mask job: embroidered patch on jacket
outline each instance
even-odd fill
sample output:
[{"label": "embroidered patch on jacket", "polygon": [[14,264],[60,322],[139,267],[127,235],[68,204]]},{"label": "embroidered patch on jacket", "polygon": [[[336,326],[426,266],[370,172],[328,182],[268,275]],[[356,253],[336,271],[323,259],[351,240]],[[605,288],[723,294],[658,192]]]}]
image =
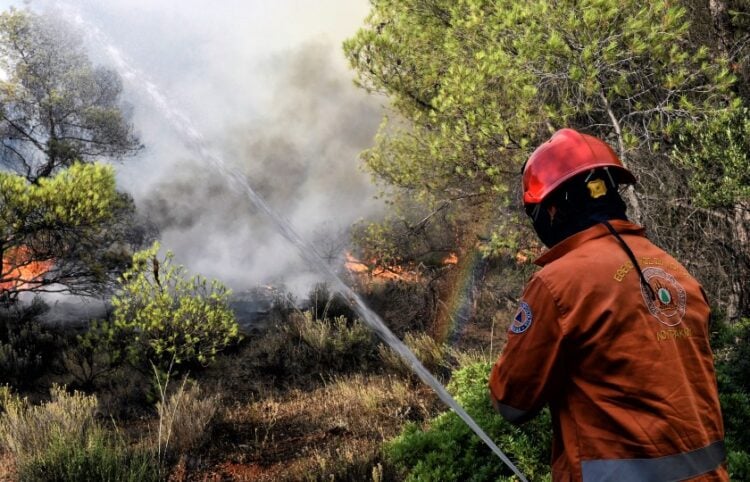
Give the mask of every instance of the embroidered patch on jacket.
[{"label": "embroidered patch on jacket", "polygon": [[532,312],[530,306],[525,301],[521,301],[519,308],[510,327],[510,331],[513,333],[519,334],[524,332],[528,329],[532,322],[533,318]]},{"label": "embroidered patch on jacket", "polygon": [[660,268],[650,267],[643,270],[644,277],[648,283],[653,289],[656,295],[656,300],[651,298],[651,293],[645,285],[641,282],[641,293],[650,313],[662,323],[667,326],[675,326],[681,323],[686,310],[686,292],[682,285],[670,274]]}]

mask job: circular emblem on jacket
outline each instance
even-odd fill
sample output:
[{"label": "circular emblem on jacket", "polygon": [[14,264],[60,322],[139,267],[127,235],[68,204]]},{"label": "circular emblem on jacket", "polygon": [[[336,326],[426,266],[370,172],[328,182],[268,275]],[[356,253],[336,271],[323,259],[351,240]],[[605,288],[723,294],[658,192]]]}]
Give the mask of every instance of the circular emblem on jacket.
[{"label": "circular emblem on jacket", "polygon": [[660,268],[650,267],[643,270],[644,277],[648,283],[653,289],[656,295],[656,300],[652,299],[651,294],[647,287],[641,282],[641,292],[646,305],[650,313],[666,326],[676,326],[682,321],[686,308],[686,291],[678,281],[670,274]]},{"label": "circular emblem on jacket", "polygon": [[519,334],[524,332],[528,329],[532,322],[533,318],[532,312],[530,306],[525,301],[521,301],[519,308],[510,327],[510,331],[513,333]]}]

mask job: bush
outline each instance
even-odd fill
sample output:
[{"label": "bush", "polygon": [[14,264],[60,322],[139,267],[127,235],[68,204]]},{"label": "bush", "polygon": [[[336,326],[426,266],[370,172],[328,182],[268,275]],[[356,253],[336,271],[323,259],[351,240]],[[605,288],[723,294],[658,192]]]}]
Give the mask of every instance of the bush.
[{"label": "bush", "polygon": [[319,375],[368,371],[374,368],[380,368],[378,361],[378,339],[360,320],[349,321],[344,317],[321,319],[315,318],[312,312],[295,311],[286,315],[285,319],[278,321],[256,337],[251,335],[248,340],[248,353],[233,366],[249,370],[245,376],[259,382],[276,380],[285,386],[308,386],[322,381]]},{"label": "bush", "polygon": [[94,416],[97,405],[96,397],[84,395],[78,392],[69,395],[62,387],[54,386],[51,391],[52,400],[44,405],[36,406],[30,405],[27,399],[22,399],[7,393],[3,404],[5,412],[0,420],[0,435],[5,446],[19,463],[23,464],[43,453],[58,438],[75,445],[84,443],[94,425]]},{"label": "bush", "polygon": [[[413,424],[407,425],[401,435],[387,445],[386,452],[391,461],[404,473],[407,481],[448,480],[482,481],[489,480],[511,480],[512,473],[466,425],[454,412],[445,412],[431,421],[428,428],[424,430]],[[488,380],[491,363],[476,363],[455,372],[448,388],[455,398],[530,480],[550,480],[550,468],[551,426],[549,414],[546,410],[534,420],[518,428],[506,422],[494,411],[489,397]]]},{"label": "bush", "polygon": [[42,325],[37,319],[41,315],[47,311],[48,307],[39,298],[35,298],[31,304],[25,307],[18,305],[8,308],[0,308],[0,383],[9,383],[16,387],[28,386],[44,374],[53,363],[58,354],[59,348],[55,340],[55,335],[52,330]]},{"label": "bush", "polygon": [[325,283],[316,283],[309,293],[307,302],[308,306],[308,311],[312,311],[314,319],[334,319],[340,317],[344,317],[351,322],[356,316],[346,299],[340,293],[331,293],[329,286]]},{"label": "bush", "polygon": [[126,449],[121,440],[101,430],[97,430],[91,434],[85,445],[71,445],[60,439],[55,439],[42,455],[22,467],[18,475],[19,481],[68,481],[72,482],[90,481],[146,482],[160,480],[159,468],[151,454]]},{"label": "bush", "polygon": [[137,360],[135,365],[129,363],[129,351],[133,341],[126,333],[116,329],[112,321],[102,321],[92,320],[84,333],[67,333],[68,340],[61,357],[62,365],[66,371],[64,379],[69,387],[97,393],[99,405],[99,412],[103,417],[126,418],[138,416],[153,409],[153,404],[157,397],[156,387],[151,383],[153,379],[145,360]]},{"label": "bush", "polygon": [[747,428],[750,424],[750,319],[743,319],[731,325],[723,322],[716,323],[712,344],[716,357],[716,371],[725,429],[725,440],[728,452],[728,469],[733,480],[750,480],[750,432]]},{"label": "bush", "polygon": [[210,282],[198,275],[188,278],[184,267],[172,264],[173,255],[169,251],[161,261],[156,258],[159,247],[157,243],[149,249],[136,253],[133,257],[133,267],[124,274],[120,292],[113,298],[114,320],[112,325],[103,324],[102,335],[111,343],[118,339],[130,340],[126,351],[131,363],[143,365],[148,360],[163,369],[172,366],[205,366],[214,360],[217,353],[236,342],[240,338],[238,325],[228,303],[229,290],[216,280]]},{"label": "bush", "polygon": [[76,335],[74,341],[70,342],[67,349],[63,352],[62,361],[63,365],[76,384],[86,389],[92,389],[102,379],[112,377],[115,371],[122,365],[125,360],[129,340],[121,336],[116,336],[115,329],[111,323],[94,320],[89,323],[88,328],[85,333]]},{"label": "bush", "polygon": [[307,311],[301,316],[296,316],[291,325],[287,329],[292,336],[297,339],[298,343],[294,355],[295,361],[303,371],[336,371],[360,370],[366,367],[375,357],[378,342],[368,327],[358,320],[350,322],[342,316],[331,319],[319,319],[314,317],[312,312]]},{"label": "bush", "polygon": [[95,420],[97,397],[84,395],[78,392],[68,394],[63,387],[54,386],[51,391],[52,401],[35,407],[26,400],[10,394],[7,389],[2,391],[2,406],[5,412],[0,419],[0,437],[2,444],[11,454],[16,464],[19,480],[42,481],[120,480],[126,481],[157,480],[159,476],[155,458],[150,453],[133,451],[120,439],[106,432]]}]

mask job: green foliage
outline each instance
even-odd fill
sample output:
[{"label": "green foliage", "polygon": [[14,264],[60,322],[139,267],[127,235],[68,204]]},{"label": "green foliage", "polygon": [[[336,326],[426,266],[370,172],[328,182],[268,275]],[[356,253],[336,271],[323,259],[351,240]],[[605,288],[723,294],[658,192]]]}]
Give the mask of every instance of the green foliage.
[{"label": "green foliage", "polygon": [[[733,389],[750,393],[750,319],[743,319],[733,323],[717,322],[712,345],[716,353],[720,384],[723,380],[730,383],[725,383],[719,386],[725,389]],[[750,437],[747,444],[750,446]]]},{"label": "green foliage", "polygon": [[[0,81],[0,166],[4,169],[0,174],[0,257],[15,256],[25,263],[54,263],[54,270],[45,277],[46,284],[37,279],[25,286],[26,290],[41,291],[42,285],[57,285],[53,289],[59,290],[61,286],[80,294],[98,294],[122,272],[130,257],[130,250],[140,248],[151,233],[144,229],[149,224],[137,218],[132,198],[116,191],[112,168],[102,166],[90,168],[79,166],[108,157],[118,159],[141,148],[120,104],[121,82],[115,71],[93,66],[87,57],[81,37],[59,17],[12,8],[0,14],[0,69],[5,74]],[[20,284],[13,280],[9,289],[2,285],[12,277],[6,266],[0,272],[0,286],[6,300],[15,301]]]},{"label": "green foliage", "polygon": [[[512,474],[454,412],[447,412],[432,420],[424,431],[413,425],[408,425],[400,436],[388,444],[386,451],[391,460],[407,475],[406,480],[414,481],[462,480],[475,481],[498,480],[512,480]],[[456,399],[530,480],[550,480],[549,466],[551,439],[551,428],[549,415],[546,411],[534,420],[520,427],[512,426],[495,413],[489,397],[488,380],[491,363],[476,363],[456,371],[448,387]]]},{"label": "green foliage", "polygon": [[24,177],[5,172],[0,172],[0,191],[4,202],[0,206],[1,229],[23,232],[26,223],[33,222],[46,227],[53,227],[59,225],[71,225],[75,227],[99,223],[110,216],[109,212],[116,202],[114,172],[111,166],[100,164],[88,165],[77,163],[53,177],[41,179],[36,183],[29,183]]},{"label": "green foliage", "polygon": [[[73,292],[91,293],[107,278],[108,271],[102,260],[91,253],[81,253],[80,248],[99,236],[113,220],[113,213],[120,208],[123,199],[115,190],[114,170],[105,164],[82,164],[78,163],[52,177],[40,179],[32,184],[22,176],[0,171],[0,253],[4,262],[0,268],[0,285],[4,299],[13,301],[21,291],[44,291],[48,289],[60,290],[59,286],[48,288],[53,282],[64,285]],[[32,278],[26,275],[20,277],[14,265],[31,266],[36,264],[47,267],[43,276]],[[16,260],[15,264],[4,261],[12,258]]]},{"label": "green foliage", "polygon": [[680,144],[674,153],[677,160],[690,169],[691,184],[698,203],[706,207],[719,206],[733,206],[737,204],[750,202],[750,113],[746,107],[724,111],[704,122],[687,124],[680,138]]},{"label": "green foliage", "polygon": [[[498,256],[537,246],[520,213],[519,174],[521,162],[557,128],[574,127],[607,140],[636,175],[641,191],[626,191],[632,219],[653,228],[654,239],[668,250],[706,258],[684,233],[704,219],[681,212],[664,216],[672,198],[682,198],[689,186],[684,172],[668,154],[684,124],[700,122],[733,105],[733,76],[725,59],[694,40],[684,4],[670,0],[644,2],[636,0],[533,1],[497,0],[374,0],[364,27],[343,46],[363,88],[387,95],[395,112],[385,118],[373,146],[362,155],[366,167],[381,184],[396,210],[388,219],[362,231],[358,241],[367,256],[411,260],[437,248],[460,252],[482,240],[484,252]],[[724,283],[722,268],[710,273]],[[440,231],[452,233],[450,238],[436,236]],[[722,242],[733,236],[721,231]]]},{"label": "green foliage", "polygon": [[730,451],[727,455],[727,464],[730,476],[730,480],[735,480],[739,481],[750,480],[750,454],[746,451]]},{"label": "green foliage", "polygon": [[725,437],[728,453],[728,467],[732,480],[750,480],[750,433],[747,428],[750,424],[750,319],[745,319],[733,324],[717,323],[711,346],[715,352],[717,377],[726,433]]},{"label": "green foliage", "polygon": [[695,118],[722,106],[733,80],[723,63],[710,60],[707,50],[688,44],[688,25],[684,9],[667,0],[651,2],[608,0],[550,2],[543,0],[529,2],[474,0],[375,1],[365,27],[345,44],[345,50],[364,87],[388,93],[399,113],[411,122],[406,128],[385,123],[374,148],[364,155],[369,169],[387,183],[440,197],[451,197],[469,192],[504,196],[514,185],[520,159],[549,132],[547,126],[601,126],[595,129],[625,150],[638,148],[645,139],[658,139],[672,131],[681,119]]},{"label": "green foliage", "polygon": [[116,336],[115,329],[111,323],[96,320],[92,320],[84,333],[75,335],[75,338],[64,352],[62,359],[64,367],[77,385],[86,389],[91,389],[104,378],[112,376],[114,371],[121,367],[125,361],[128,347],[130,340]]},{"label": "green foliage", "polygon": [[228,304],[229,290],[217,280],[209,282],[200,275],[188,276],[184,267],[173,264],[173,254],[169,251],[161,261],[157,256],[159,245],[155,243],[151,248],[135,253],[131,269],[124,273],[121,289],[113,298],[114,318],[111,324],[103,324],[97,329],[106,343],[114,343],[118,340],[127,340],[126,355],[130,362],[141,366],[150,362],[165,370],[173,364],[177,366],[206,365],[213,361],[219,352],[240,339],[239,328]]}]

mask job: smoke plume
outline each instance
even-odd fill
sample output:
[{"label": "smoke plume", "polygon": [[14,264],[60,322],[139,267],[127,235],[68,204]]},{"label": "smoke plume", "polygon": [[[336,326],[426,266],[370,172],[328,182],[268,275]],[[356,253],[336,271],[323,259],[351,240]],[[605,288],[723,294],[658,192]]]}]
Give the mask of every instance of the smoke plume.
[{"label": "smoke plume", "polygon": [[[38,11],[70,10],[101,29],[121,52],[184,112],[227,162],[246,173],[251,184],[325,256],[335,258],[346,248],[346,232],[351,223],[380,211],[368,175],[360,171],[358,153],[370,145],[382,114],[379,100],[354,87],[341,50],[341,41],[355,32],[368,10],[367,0],[342,0],[255,2],[231,0],[209,7],[202,0],[111,0],[104,2],[85,0],[67,3],[39,0],[30,3]],[[220,279],[238,291],[263,283],[284,283],[297,291],[306,289],[317,277],[307,271],[298,255],[246,199],[231,190],[226,181],[189,150],[139,86],[126,83],[125,97],[133,113],[133,121],[147,149],[118,166],[118,182],[135,197],[138,206],[160,229],[162,246],[175,252],[177,261],[202,274]],[[93,61],[107,65],[107,46],[89,42]]]},{"label": "smoke plume", "polygon": [[[374,213],[378,208],[369,179],[358,168],[357,154],[371,142],[379,120],[379,106],[357,91],[332,59],[332,49],[326,43],[310,43],[271,59],[265,67],[275,80],[272,98],[273,109],[263,119],[229,126],[220,146],[228,162],[241,167],[255,188],[278,212],[282,213],[323,256],[338,260],[346,246],[346,229],[358,219]],[[306,273],[295,252],[260,214],[256,213],[245,197],[230,190],[224,178],[186,157],[170,175],[166,175],[142,197],[141,207],[161,229],[163,243],[201,272],[215,274],[233,286],[244,287],[249,283],[282,281],[295,287],[302,287],[315,277]]]}]

